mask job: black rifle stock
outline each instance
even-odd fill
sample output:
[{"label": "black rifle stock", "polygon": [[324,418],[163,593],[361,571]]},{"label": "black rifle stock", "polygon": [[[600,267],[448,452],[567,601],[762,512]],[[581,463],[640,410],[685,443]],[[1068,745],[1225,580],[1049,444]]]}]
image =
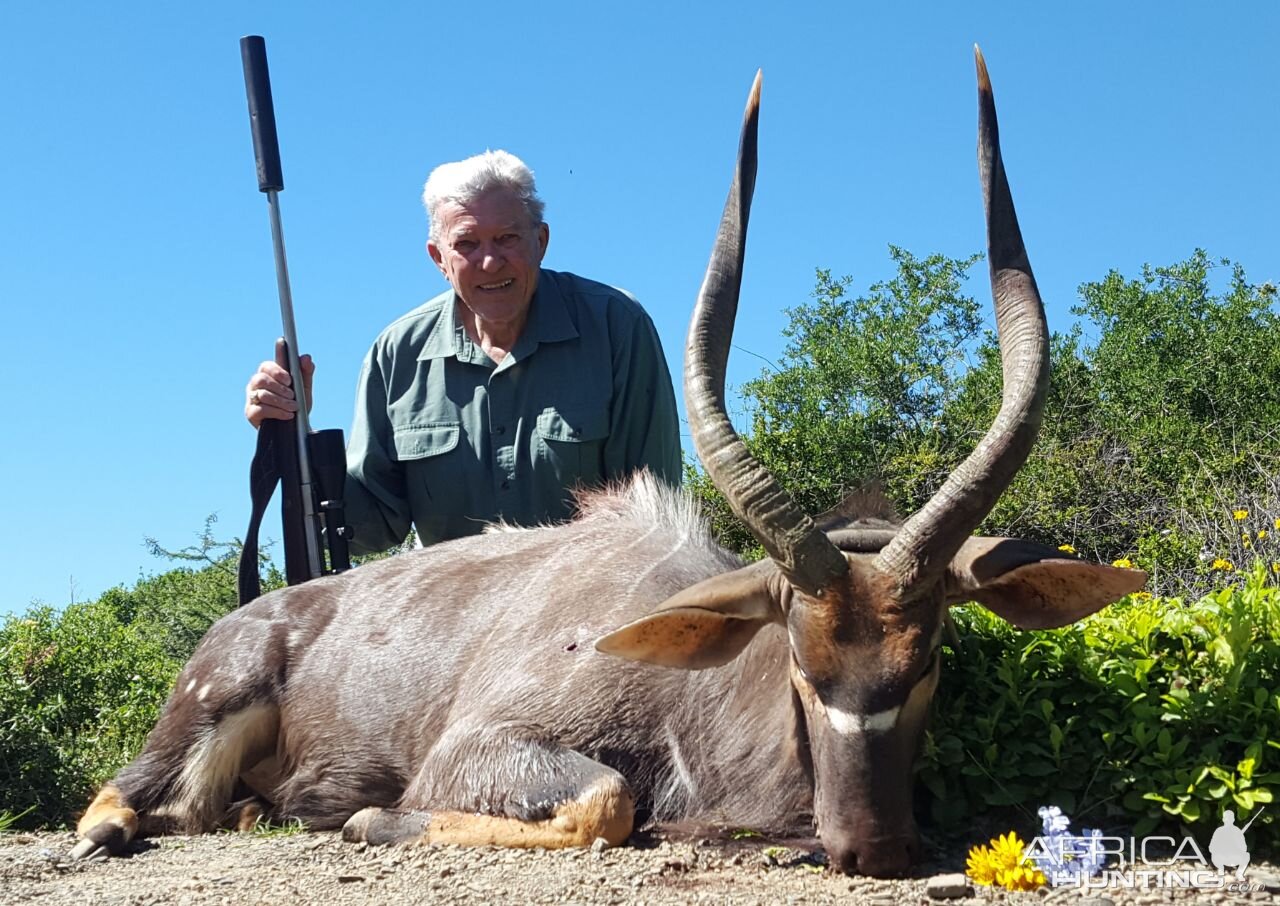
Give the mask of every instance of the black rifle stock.
[{"label": "black rifle stock", "polygon": [[261,518],[277,482],[282,485],[282,516],[286,579],[290,585],[349,569],[349,534],[342,503],[346,461],[341,429],[311,430],[308,418],[309,401],[300,366],[292,302],[277,194],[284,188],[264,38],[247,35],[240,42],[259,189],[267,195],[287,364],[299,407],[294,419],[287,421],[268,419],[261,424],[250,479],[253,508],[239,567],[239,597],[242,605],[259,595],[257,537]]}]

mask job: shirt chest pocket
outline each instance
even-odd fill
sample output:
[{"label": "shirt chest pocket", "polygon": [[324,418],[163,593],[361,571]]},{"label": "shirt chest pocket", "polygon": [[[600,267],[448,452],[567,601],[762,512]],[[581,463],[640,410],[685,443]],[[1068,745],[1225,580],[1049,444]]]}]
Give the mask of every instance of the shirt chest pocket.
[{"label": "shirt chest pocket", "polygon": [[577,485],[599,484],[603,478],[603,448],[609,432],[609,414],[602,408],[585,408],[547,407],[537,416],[532,447],[535,471],[552,470],[559,486],[567,489]]},{"label": "shirt chest pocket", "polygon": [[458,445],[460,434],[460,425],[455,423],[420,425],[410,424],[394,426],[394,442],[397,459],[402,462],[418,460],[441,455],[453,451]]},{"label": "shirt chest pocket", "polygon": [[461,423],[438,423],[420,424],[408,423],[393,426],[393,440],[396,459],[403,464],[407,491],[414,521],[420,536],[431,539],[448,537],[449,517],[461,508],[459,489],[468,479],[465,459],[459,450],[461,435]]}]

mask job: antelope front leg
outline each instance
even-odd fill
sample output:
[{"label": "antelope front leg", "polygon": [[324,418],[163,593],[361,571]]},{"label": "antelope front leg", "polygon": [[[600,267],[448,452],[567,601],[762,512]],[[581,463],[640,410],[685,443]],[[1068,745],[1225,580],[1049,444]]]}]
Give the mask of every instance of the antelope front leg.
[{"label": "antelope front leg", "polygon": [[450,811],[431,811],[411,809],[366,808],[352,816],[343,827],[343,839],[348,842],[366,842],[372,845],[413,842],[470,846],[492,845],[515,848],[540,847],[550,849],[588,846],[598,838],[603,838],[611,845],[620,845],[631,835],[634,818],[634,802],[620,775],[615,782],[604,782],[576,798],[560,803],[548,818],[537,820]]},{"label": "antelope front leg", "polygon": [[[517,848],[562,848],[591,845],[598,837],[613,845],[622,844],[630,835],[634,824],[635,804],[626,780],[616,771],[567,748],[534,741],[495,738],[490,736],[482,742],[472,739],[458,749],[445,745],[428,760],[396,809],[366,808],[352,816],[343,828],[344,840],[376,844],[406,842],[475,846],[493,845]],[[466,787],[468,778],[481,778],[494,766],[497,759],[495,775],[508,777],[511,785],[499,788],[490,777],[484,783],[488,796]],[[463,750],[475,760],[466,771],[448,763]]]}]

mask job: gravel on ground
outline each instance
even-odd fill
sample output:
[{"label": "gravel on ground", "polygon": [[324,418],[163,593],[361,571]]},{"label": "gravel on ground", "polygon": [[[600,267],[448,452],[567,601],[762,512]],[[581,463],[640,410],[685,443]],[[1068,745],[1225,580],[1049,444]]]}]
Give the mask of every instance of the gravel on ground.
[{"label": "gravel on ground", "polygon": [[555,851],[421,846],[375,848],[343,843],[336,833],[219,834],[137,841],[123,859],[69,862],[73,833],[0,834],[0,904],[112,904],[116,906],[223,904],[239,906],[449,903],[454,904],[760,904],[887,906],[955,902],[1081,906],[1161,906],[1166,903],[1213,904],[1280,902],[1280,868],[1274,865],[1252,865],[1246,878],[1256,890],[1245,893],[1188,890],[1086,891],[1058,888],[1023,894],[969,886],[963,899],[932,899],[926,889],[931,879],[964,871],[964,846],[933,846],[913,877],[896,881],[846,876],[829,872],[820,854],[758,840],[676,840],[652,838],[621,848]]}]

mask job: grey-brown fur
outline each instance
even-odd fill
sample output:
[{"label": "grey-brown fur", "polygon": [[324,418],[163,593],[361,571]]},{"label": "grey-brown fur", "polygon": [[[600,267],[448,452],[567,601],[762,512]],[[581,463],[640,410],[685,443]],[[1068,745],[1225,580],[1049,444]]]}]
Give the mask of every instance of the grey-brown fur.
[{"label": "grey-brown fur", "polygon": [[[622,493],[600,493],[585,499],[583,518],[565,526],[488,533],[366,565],[353,572],[274,592],[216,623],[193,655],[142,754],[115,779],[129,805],[140,811],[164,806],[172,793],[186,753],[199,733],[253,701],[278,706],[283,784],[269,796],[278,818],[301,818],[316,828],[340,826],[354,811],[372,805],[455,809],[536,819],[578,791],[583,777],[557,748],[561,745],[618,770],[627,778],[642,810],[663,821],[692,819],[782,830],[810,831],[811,786],[795,752],[796,719],[787,678],[788,648],[781,627],[766,627],[740,658],[718,669],[691,671],[649,666],[599,654],[592,643],[613,629],[644,616],[676,591],[742,564],[714,543],[687,499],[645,476]],[[203,801],[178,824],[189,831],[211,830],[229,801]],[[211,683],[203,703],[195,694]]]}]

